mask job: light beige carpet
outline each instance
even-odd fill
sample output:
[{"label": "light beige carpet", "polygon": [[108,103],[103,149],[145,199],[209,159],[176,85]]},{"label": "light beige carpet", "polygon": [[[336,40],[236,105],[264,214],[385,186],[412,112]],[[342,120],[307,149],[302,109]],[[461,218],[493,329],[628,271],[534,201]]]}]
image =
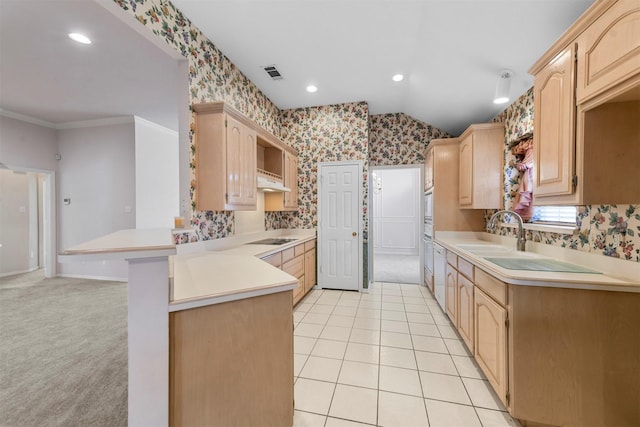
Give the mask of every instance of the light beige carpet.
[{"label": "light beige carpet", "polygon": [[41,271],[0,279],[0,426],[127,426],[127,283],[63,278],[45,279]]}]

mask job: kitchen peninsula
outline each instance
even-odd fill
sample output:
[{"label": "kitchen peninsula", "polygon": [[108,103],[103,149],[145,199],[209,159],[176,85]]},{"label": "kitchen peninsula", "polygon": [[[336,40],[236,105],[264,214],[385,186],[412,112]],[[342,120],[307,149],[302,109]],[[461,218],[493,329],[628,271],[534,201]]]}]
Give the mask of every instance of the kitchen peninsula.
[{"label": "kitchen peninsula", "polygon": [[[298,287],[298,279],[258,258],[304,243],[315,242],[315,230],[282,230],[247,234],[214,241],[174,246],[170,229],[124,230],[71,248],[61,253],[61,262],[110,259],[126,259],[129,263],[128,308],[129,400],[129,424],[134,425],[232,424],[249,425],[291,425],[293,417],[293,346],[292,291]],[[286,236],[290,242],[276,246],[249,243],[265,238]]]}]

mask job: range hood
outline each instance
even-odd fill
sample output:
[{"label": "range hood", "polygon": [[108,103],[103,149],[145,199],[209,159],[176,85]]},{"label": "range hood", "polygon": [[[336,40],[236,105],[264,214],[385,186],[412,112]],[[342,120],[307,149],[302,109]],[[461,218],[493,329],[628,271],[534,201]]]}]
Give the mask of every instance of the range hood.
[{"label": "range hood", "polygon": [[267,178],[262,176],[257,176],[257,188],[259,191],[276,192],[289,192],[292,190],[289,188],[284,186],[281,182],[273,180]]}]

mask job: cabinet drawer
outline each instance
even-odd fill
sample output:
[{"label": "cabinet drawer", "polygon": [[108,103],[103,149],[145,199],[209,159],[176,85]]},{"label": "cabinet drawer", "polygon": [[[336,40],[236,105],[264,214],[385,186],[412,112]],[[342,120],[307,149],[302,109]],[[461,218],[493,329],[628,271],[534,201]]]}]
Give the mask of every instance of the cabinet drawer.
[{"label": "cabinet drawer", "polygon": [[304,275],[304,256],[300,256],[286,262],[282,266],[282,270],[291,275],[297,278],[299,278]]},{"label": "cabinet drawer", "polygon": [[474,265],[466,260],[462,258],[458,257],[458,271],[472,281],[474,281]]},{"label": "cabinet drawer", "polygon": [[284,263],[288,261],[293,259],[295,256],[295,252],[294,248],[290,248],[285,250],[284,250],[280,253],[282,253],[282,263]]},{"label": "cabinet drawer", "polygon": [[454,267],[457,268],[458,257],[454,252],[447,250],[446,253],[446,258],[448,263]]},{"label": "cabinet drawer", "polygon": [[505,283],[500,281],[496,279],[492,276],[484,272],[483,270],[477,269],[475,272],[475,285],[482,289],[484,292],[496,301],[503,306],[506,306],[506,293],[507,287]]},{"label": "cabinet drawer", "polygon": [[315,248],[316,246],[316,241],[315,239],[311,241],[309,241],[304,243],[304,248],[305,252],[306,252]]},{"label": "cabinet drawer", "polygon": [[305,295],[305,291],[304,286],[305,286],[304,281],[304,276],[303,276],[298,279],[298,287],[294,289],[293,290],[293,296],[294,304],[295,304]]},{"label": "cabinet drawer", "polygon": [[305,251],[305,244],[299,244],[294,247],[294,253],[296,257],[303,255]]},{"label": "cabinet drawer", "polygon": [[266,257],[260,258],[264,261],[276,267],[280,267],[282,264],[282,254],[283,253],[280,252],[273,254]]}]

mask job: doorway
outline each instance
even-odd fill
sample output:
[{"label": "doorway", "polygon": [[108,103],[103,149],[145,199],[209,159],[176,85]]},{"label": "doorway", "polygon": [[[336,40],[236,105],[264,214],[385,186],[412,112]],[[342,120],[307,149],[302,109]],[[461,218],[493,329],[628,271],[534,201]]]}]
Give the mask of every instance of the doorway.
[{"label": "doorway", "polygon": [[362,212],[363,195],[362,186],[362,176],[363,164],[359,161],[351,162],[327,162],[318,164],[318,287],[323,288],[350,290],[359,290],[362,286],[363,261]]},{"label": "doorway", "polygon": [[371,231],[370,237],[373,281],[409,284],[422,284],[421,274],[422,240],[422,208],[421,204],[422,184],[422,165],[405,165],[407,166],[371,167],[370,189],[371,211],[370,217]]},{"label": "doorway", "polygon": [[5,165],[0,171],[0,224],[4,224],[0,231],[0,277],[8,276],[43,269],[45,277],[53,277],[55,273],[53,267],[54,261],[53,256],[55,249],[53,245],[53,201],[51,196],[53,189],[53,172],[28,169]]}]

